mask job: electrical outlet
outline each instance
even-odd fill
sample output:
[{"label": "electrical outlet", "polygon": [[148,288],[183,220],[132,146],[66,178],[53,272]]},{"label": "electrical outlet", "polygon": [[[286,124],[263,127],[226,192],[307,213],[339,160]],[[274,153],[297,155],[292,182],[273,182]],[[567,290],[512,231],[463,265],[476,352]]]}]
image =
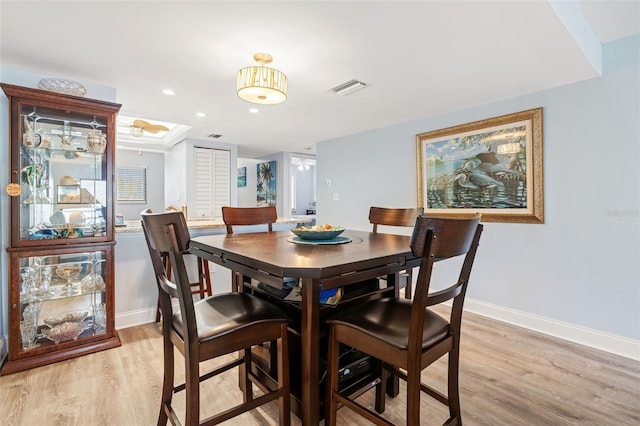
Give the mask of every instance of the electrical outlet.
[{"label": "electrical outlet", "polygon": [[331,187],[331,181],[330,179],[326,179],[324,182],[324,185],[327,187]]}]

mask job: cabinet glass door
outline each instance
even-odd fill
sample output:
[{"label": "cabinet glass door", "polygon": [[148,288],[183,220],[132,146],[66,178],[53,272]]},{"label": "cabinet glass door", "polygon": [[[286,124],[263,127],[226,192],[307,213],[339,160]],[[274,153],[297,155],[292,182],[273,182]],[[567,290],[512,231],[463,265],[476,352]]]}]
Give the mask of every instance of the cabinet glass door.
[{"label": "cabinet glass door", "polygon": [[24,352],[47,346],[57,345],[106,333],[106,251],[97,250],[77,253],[23,257],[19,259],[19,276],[20,286],[19,290],[20,326],[20,351]]},{"label": "cabinet glass door", "polygon": [[97,237],[104,235],[106,223],[107,185],[106,157],[107,129],[107,117],[97,116],[21,104],[19,126],[22,139],[18,167],[21,187],[19,216],[19,240],[40,240]]}]

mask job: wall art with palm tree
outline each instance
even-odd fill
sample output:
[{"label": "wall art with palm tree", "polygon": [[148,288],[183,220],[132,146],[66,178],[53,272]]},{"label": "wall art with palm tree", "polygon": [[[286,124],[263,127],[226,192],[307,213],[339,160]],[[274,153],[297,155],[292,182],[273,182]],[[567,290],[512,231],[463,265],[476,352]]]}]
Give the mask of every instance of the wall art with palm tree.
[{"label": "wall art with palm tree", "polygon": [[275,206],[276,200],[276,186],[277,178],[276,161],[269,161],[271,162],[257,163],[257,206]]}]

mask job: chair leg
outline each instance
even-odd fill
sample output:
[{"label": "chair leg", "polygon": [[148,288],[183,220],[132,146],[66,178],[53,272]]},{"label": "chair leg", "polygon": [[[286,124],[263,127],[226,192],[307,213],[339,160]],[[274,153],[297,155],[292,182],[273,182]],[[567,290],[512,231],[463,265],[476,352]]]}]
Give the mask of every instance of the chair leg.
[{"label": "chair leg", "polygon": [[406,269],[406,276],[407,282],[405,288],[404,294],[405,298],[410,300],[412,297],[412,287],[413,283],[412,276],[412,272],[409,268],[407,271]]},{"label": "chair leg", "polygon": [[160,301],[158,297],[157,306],[155,322],[158,323],[160,320],[161,316],[161,312]]},{"label": "chair leg", "polygon": [[457,342],[449,353],[448,372],[448,394],[450,417],[453,420],[458,420],[452,424],[462,425],[459,392],[459,384],[458,380],[459,362],[459,346]]},{"label": "chair leg", "polygon": [[158,426],[165,426],[168,419],[167,411],[164,407],[171,407],[173,393],[174,379],[174,348],[172,343],[168,337],[163,337],[163,343],[164,347],[163,351],[164,365],[163,380],[160,410],[157,423]]},{"label": "chair leg", "polygon": [[279,387],[282,391],[282,395],[278,402],[279,410],[279,425],[289,426],[291,421],[290,392],[289,364],[288,351],[288,327],[286,323],[281,326],[281,337],[277,340],[278,366],[278,381]]},{"label": "chair leg", "polygon": [[212,295],[211,286],[211,282],[209,266],[209,262],[197,256],[198,282],[198,289],[197,293],[200,295],[200,299],[204,299],[204,298]]},{"label": "chair leg", "polygon": [[280,366],[278,360],[278,351],[276,350],[277,346],[277,341],[271,341],[269,345],[269,372],[272,377],[278,377],[278,372],[282,370],[280,370]]},{"label": "chair leg", "polygon": [[251,347],[243,350],[244,362],[240,369],[240,379],[242,384],[243,398],[244,404],[253,400],[252,383],[250,379],[250,375],[252,359]]},{"label": "chair leg", "polygon": [[334,394],[338,392],[338,369],[339,343],[335,338],[335,331],[333,325],[330,328],[328,344],[327,365],[327,382],[325,395],[325,426],[336,426],[337,406],[337,402]]},{"label": "chair leg", "polygon": [[407,403],[406,422],[407,426],[420,426],[420,404],[421,390],[420,386],[421,382],[421,371],[419,363],[418,365],[409,365],[407,371],[407,379],[406,383],[407,393]]},{"label": "chair leg", "polygon": [[386,406],[386,390],[387,380],[389,376],[389,372],[384,368],[384,363],[381,361],[377,361],[378,367],[378,376],[380,379],[380,383],[376,386],[375,401],[375,409],[379,414],[384,413]]},{"label": "chair leg", "polygon": [[199,369],[198,354],[190,354],[185,360],[185,395],[186,399],[185,406],[185,425],[195,425],[199,424],[200,408],[199,381]]}]

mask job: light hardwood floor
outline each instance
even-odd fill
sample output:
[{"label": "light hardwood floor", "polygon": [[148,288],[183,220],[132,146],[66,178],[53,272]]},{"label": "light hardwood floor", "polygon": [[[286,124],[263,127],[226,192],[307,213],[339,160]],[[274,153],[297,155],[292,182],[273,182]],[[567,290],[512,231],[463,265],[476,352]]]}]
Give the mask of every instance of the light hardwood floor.
[{"label": "light hardwood floor", "polygon": [[[640,363],[549,337],[472,314],[464,314],[460,378],[463,421],[469,425],[640,425]],[[161,336],[156,323],[120,330],[122,347],[0,378],[0,425],[8,426],[93,425],[154,425],[157,418],[162,367]],[[236,374],[234,370],[203,384],[202,414],[207,415],[241,401]],[[276,405],[271,404],[225,423],[231,425],[269,425],[277,423]],[[422,395],[421,425],[438,425],[447,419],[446,408]],[[442,359],[423,373],[423,381],[444,390],[446,365]],[[398,424],[404,424],[403,386],[397,398],[387,400],[386,417]],[[346,409],[340,409],[338,418],[339,424],[360,425],[368,423]],[[372,404],[372,391],[360,397],[365,404]],[[179,377],[182,370],[182,360],[178,354],[176,370]],[[300,425],[300,420],[294,416],[293,425]]]}]

